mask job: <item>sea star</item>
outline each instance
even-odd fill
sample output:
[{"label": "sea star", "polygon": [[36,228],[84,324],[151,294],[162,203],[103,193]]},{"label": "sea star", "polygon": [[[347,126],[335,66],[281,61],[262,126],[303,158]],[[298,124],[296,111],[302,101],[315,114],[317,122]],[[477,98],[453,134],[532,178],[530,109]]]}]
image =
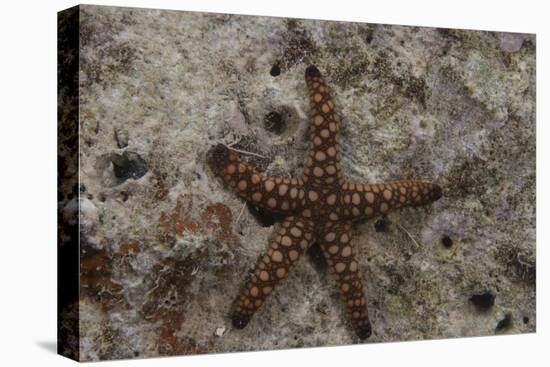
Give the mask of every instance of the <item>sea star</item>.
[{"label": "sea star", "polygon": [[236,152],[221,144],[217,145],[214,151],[215,164],[219,174],[237,195],[254,205],[285,215],[282,225],[266,253],[260,256],[253,272],[232,306],[232,322],[235,328],[244,328],[275,287],[286,278],[290,270],[307,248],[315,241],[319,244],[335,278],[347,308],[347,313],[358,337],[364,339],[371,335],[371,328],[359,265],[351,238],[351,226],[353,221],[385,214],[391,210],[406,206],[418,206],[437,200],[442,196],[441,188],[435,184],[419,181],[400,181],[378,184],[351,183],[342,176],[339,153],[339,121],[332,98],[319,70],[314,65],[306,68],[305,77],[310,96],[309,129],[310,138],[307,161],[301,177],[290,179],[263,175],[250,165],[240,160]]}]

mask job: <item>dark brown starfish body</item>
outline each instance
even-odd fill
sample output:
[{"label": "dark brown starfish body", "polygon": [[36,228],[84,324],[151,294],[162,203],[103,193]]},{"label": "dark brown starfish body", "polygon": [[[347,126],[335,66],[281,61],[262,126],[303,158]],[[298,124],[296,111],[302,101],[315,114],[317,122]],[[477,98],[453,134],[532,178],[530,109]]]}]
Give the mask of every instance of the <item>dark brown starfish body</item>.
[{"label": "dark brown starfish body", "polygon": [[290,179],[262,175],[249,165],[241,161],[235,152],[222,145],[216,146],[214,154],[219,175],[240,197],[254,205],[283,214],[285,218],[279,231],[266,253],[260,256],[253,272],[234,303],[232,309],[232,322],[235,327],[243,328],[277,285],[281,283],[306,249],[315,241],[319,244],[334,275],[346,306],[348,315],[357,335],[363,340],[371,335],[371,329],[361,275],[351,236],[352,221],[362,218],[371,218],[405,206],[415,206],[427,204],[440,198],[442,194],[439,186],[428,182],[414,181],[401,181],[379,184],[352,183],[345,179],[341,171],[339,152],[339,121],[331,95],[316,66],[308,66],[305,74],[310,100],[310,139],[308,155],[302,177]]}]

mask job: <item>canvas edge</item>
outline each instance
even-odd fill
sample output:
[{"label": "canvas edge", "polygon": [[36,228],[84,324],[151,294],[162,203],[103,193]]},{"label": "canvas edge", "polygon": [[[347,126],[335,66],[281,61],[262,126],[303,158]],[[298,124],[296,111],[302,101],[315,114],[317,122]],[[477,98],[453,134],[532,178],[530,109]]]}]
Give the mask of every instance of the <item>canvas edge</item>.
[{"label": "canvas edge", "polygon": [[79,175],[78,137],[79,127],[79,33],[80,5],[57,12],[57,102],[57,204],[57,316],[57,354],[78,361],[80,360],[79,311]]}]

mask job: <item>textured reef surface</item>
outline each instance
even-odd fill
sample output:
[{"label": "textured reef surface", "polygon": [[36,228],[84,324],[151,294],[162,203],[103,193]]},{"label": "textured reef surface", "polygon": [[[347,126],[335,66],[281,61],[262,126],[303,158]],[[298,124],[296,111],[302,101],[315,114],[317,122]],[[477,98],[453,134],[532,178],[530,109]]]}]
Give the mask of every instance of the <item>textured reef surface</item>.
[{"label": "textured reef surface", "polygon": [[381,182],[399,179],[423,179],[439,183],[444,197],[427,208],[401,210],[354,226],[353,233],[366,289],[373,332],[367,343],[532,332],[536,323],[535,296],[535,35],[490,32],[122,8],[80,6],[80,198],[67,198],[65,209],[68,218],[80,207],[80,351],[82,360],[90,360],[347,344],[360,342],[346,320],[343,304],[321,253],[313,247],[242,331],[231,327],[230,306],[259,255],[265,251],[277,221],[271,214],[247,205],[226,189],[212,168],[211,149],[220,142],[254,154],[242,155],[266,174],[297,178],[303,168],[307,146],[308,98],[303,74],[307,66],[315,63],[331,88],[341,121],[340,150],[344,175],[357,182]]}]

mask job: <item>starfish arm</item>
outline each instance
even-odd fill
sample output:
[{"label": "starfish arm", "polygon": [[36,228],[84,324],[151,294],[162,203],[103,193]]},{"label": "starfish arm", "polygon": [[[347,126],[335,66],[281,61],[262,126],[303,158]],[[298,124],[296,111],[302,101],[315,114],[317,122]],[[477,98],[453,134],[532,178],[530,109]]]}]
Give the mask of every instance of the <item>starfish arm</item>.
[{"label": "starfish arm", "polygon": [[442,195],[441,189],[438,185],[424,181],[398,181],[379,184],[358,184],[345,181],[342,187],[341,201],[342,201],[344,217],[350,219],[371,218],[377,215],[387,214],[389,211],[406,206],[419,206],[428,204],[439,199]]},{"label": "starfish arm", "polygon": [[342,177],[340,165],[339,148],[338,142],[339,136],[339,120],[336,112],[336,108],[328,88],[323,79],[318,69],[314,66],[309,66],[306,70],[305,77],[310,99],[309,126],[310,137],[309,152],[304,171],[305,180],[311,179],[320,183],[329,184],[336,182]]},{"label": "starfish arm", "polygon": [[366,299],[362,282],[362,278],[355,255],[355,250],[352,243],[350,230],[351,226],[349,223],[333,223],[329,222],[317,240],[321,247],[327,261],[336,280],[337,285],[343,297],[346,307],[347,314],[353,326],[358,337],[362,339],[368,338],[371,333],[371,326],[368,315]]},{"label": "starfish arm", "polygon": [[293,179],[265,176],[258,172],[250,165],[242,161],[239,157],[236,152],[231,150],[222,144],[218,144],[214,151],[214,157],[215,163],[218,173],[226,184],[240,197],[252,204],[275,212],[286,213],[290,213],[300,209],[304,201],[305,193],[303,187],[303,181],[300,179]]},{"label": "starfish arm", "polygon": [[275,239],[271,244],[267,252],[261,256],[259,258],[251,276],[234,302],[232,309],[232,323],[237,328],[244,328],[248,323],[253,314],[259,309],[273,289],[285,279],[293,266],[309,245],[313,237],[313,221],[302,217],[287,217],[284,221]]}]

